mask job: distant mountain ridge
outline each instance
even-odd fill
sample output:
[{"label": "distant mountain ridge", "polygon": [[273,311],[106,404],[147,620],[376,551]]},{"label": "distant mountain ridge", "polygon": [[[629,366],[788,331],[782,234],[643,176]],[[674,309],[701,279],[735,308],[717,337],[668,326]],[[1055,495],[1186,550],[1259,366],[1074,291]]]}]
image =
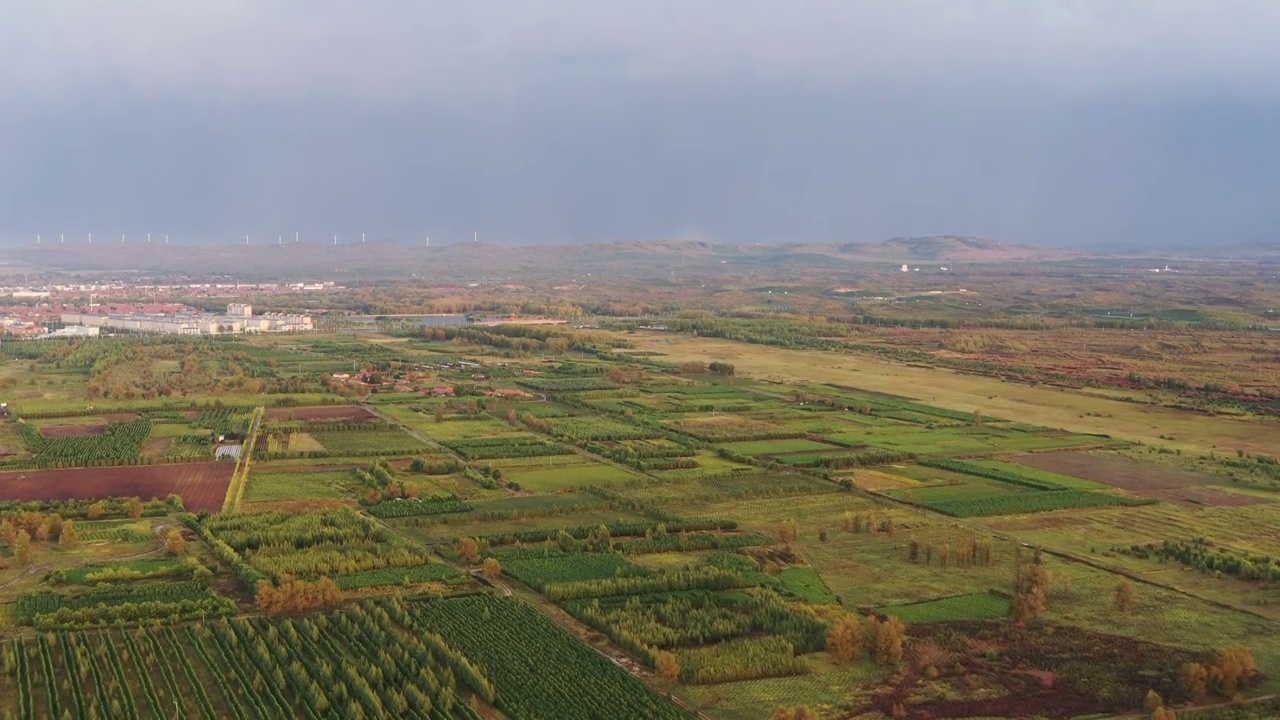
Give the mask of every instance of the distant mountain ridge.
[{"label": "distant mountain ridge", "polygon": [[951,235],[895,238],[878,243],[798,243],[734,245],[682,239],[653,240],[613,240],[582,244],[512,247],[473,242],[429,247],[388,242],[351,243],[333,246],[319,243],[181,246],[137,243],[61,244],[26,245],[0,250],[0,257],[29,268],[69,271],[130,271],[198,276],[218,274],[249,278],[350,277],[407,277],[417,275],[507,276],[516,273],[636,272],[666,272],[718,265],[813,267],[830,268],[842,263],[1001,262],[1063,259],[1079,255],[1071,251],[1011,245],[984,238]]}]

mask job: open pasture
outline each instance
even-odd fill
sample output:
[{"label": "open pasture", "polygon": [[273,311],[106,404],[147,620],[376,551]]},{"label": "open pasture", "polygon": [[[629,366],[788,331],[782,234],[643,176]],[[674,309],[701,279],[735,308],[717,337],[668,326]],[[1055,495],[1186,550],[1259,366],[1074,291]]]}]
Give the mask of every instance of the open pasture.
[{"label": "open pasture", "polygon": [[13,500],[57,500],[117,497],[164,498],[171,494],[179,494],[188,510],[215,512],[221,508],[235,464],[228,462],[202,463],[20,471],[0,473],[0,497]]}]

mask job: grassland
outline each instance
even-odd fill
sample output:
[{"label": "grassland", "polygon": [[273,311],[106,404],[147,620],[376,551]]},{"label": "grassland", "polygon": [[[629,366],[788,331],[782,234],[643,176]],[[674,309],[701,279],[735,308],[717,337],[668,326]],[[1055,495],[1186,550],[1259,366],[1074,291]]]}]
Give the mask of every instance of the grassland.
[{"label": "grassland", "polygon": [[988,377],[894,363],[862,355],[857,356],[817,350],[797,351],[690,336],[655,335],[630,338],[638,348],[660,352],[671,362],[718,360],[733,363],[740,372],[780,382],[819,384],[831,383],[900,395],[963,412],[981,409],[984,413],[1017,419],[1029,423],[1091,434],[1110,435],[1168,448],[1208,452],[1227,438],[1233,452],[1237,448],[1253,453],[1272,451],[1274,429],[1263,423],[1228,417],[1210,417],[1164,407],[1136,404],[1058,388],[1011,383]]}]

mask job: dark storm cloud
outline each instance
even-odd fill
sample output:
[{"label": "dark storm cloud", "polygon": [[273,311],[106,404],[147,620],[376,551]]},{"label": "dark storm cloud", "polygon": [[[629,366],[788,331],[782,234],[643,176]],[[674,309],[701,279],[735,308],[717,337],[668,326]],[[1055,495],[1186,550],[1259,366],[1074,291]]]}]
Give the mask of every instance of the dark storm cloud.
[{"label": "dark storm cloud", "polygon": [[1279,213],[1262,200],[1275,192],[1280,151],[1272,138],[1278,98],[1280,3],[1094,0],[1023,2],[986,0],[765,2],[756,0],[473,2],[16,2],[7,7],[0,37],[0,224],[12,240],[39,232],[166,232],[203,239],[292,233],[459,238],[473,230],[510,243],[694,234],[719,240],[874,240],[893,235],[962,232],[1032,243],[1151,242],[1214,243],[1268,236]]}]

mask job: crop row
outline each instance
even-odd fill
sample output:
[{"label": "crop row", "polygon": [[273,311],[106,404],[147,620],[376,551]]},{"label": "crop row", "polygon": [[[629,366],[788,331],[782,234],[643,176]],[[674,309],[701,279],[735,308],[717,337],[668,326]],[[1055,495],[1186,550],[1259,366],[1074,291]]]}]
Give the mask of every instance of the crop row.
[{"label": "crop row", "polygon": [[421,629],[437,632],[481,669],[497,690],[496,704],[511,720],[595,720],[606,707],[610,717],[670,720],[689,718],[688,714],[646,686],[603,655],[585,645],[533,608],[515,598],[474,595],[414,603],[411,612]]},{"label": "crop row", "polygon": [[195,580],[169,582],[104,584],[75,595],[50,592],[22,594],[16,604],[15,621],[21,624],[43,627],[80,627],[129,624],[157,618],[164,619],[203,613],[210,615],[225,614],[233,609],[232,602],[214,593],[205,583]]},{"label": "crop row", "polygon": [[976,495],[966,498],[923,503],[926,508],[953,517],[973,517],[1040,512],[1067,509],[1112,506],[1134,506],[1156,503],[1151,499],[1137,499],[1080,490],[1063,490],[1048,492],[999,493]]},{"label": "crop row", "polygon": [[14,662],[4,664],[17,694],[17,717],[137,718],[200,717],[209,720],[290,717],[315,719],[397,717],[421,720],[476,720],[477,714],[460,698],[459,680],[465,681],[481,698],[492,701],[495,692],[484,674],[438,636],[418,633],[404,607],[365,602],[338,613],[277,622],[262,618],[213,621],[177,629],[170,627],[87,633],[46,632],[33,639],[16,639],[4,651],[13,654]]},{"label": "crop row", "polygon": [[398,498],[382,501],[368,508],[368,512],[375,517],[382,518],[394,518],[468,512],[473,509],[471,505],[454,495],[439,495],[423,498],[412,498],[406,499]]},{"label": "crop row", "polygon": [[18,427],[29,447],[37,455],[30,464],[40,467],[86,467],[119,465],[136,462],[151,431],[151,422],[145,418],[129,422],[110,425],[101,435],[47,439],[27,423],[17,423]]}]

